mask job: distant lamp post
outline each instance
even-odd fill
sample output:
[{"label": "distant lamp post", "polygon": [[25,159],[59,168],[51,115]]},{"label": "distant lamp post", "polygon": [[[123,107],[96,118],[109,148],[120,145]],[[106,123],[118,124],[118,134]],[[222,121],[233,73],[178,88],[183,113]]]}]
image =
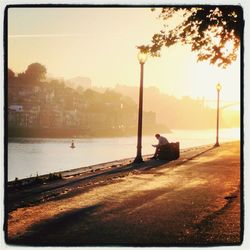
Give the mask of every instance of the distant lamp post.
[{"label": "distant lamp post", "polygon": [[216,142],[214,146],[216,147],[220,146],[219,143],[219,96],[221,89],[221,85],[219,82],[216,86],[217,92],[217,119],[216,134]]},{"label": "distant lamp post", "polygon": [[143,75],[144,65],[147,59],[147,53],[144,53],[140,51],[138,54],[138,60],[140,64],[140,83],[139,96],[139,100],[138,119],[138,123],[137,142],[137,155],[134,161],[134,163],[139,163],[143,162],[142,155],[141,157],[142,139],[142,122],[143,104]]}]

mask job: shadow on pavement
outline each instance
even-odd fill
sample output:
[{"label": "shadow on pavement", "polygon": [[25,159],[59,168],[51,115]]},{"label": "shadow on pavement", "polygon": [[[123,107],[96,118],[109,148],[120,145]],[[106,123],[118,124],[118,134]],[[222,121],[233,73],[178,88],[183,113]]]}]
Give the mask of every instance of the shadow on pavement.
[{"label": "shadow on pavement", "polygon": [[[28,229],[28,232],[14,239],[6,239],[6,243],[16,245],[39,246],[61,246],[65,244],[65,241],[70,244],[71,240],[73,245],[74,245],[75,236],[79,237],[81,233],[81,225],[79,229],[82,220],[82,229],[87,224],[91,223],[88,219],[90,215],[97,211],[104,204],[97,204],[79,209],[75,209],[68,212],[63,213],[53,218],[45,220],[44,222],[41,222],[32,226]],[[70,228],[70,233],[68,232],[66,228]],[[78,227],[74,229],[74,228],[77,223]]]}]

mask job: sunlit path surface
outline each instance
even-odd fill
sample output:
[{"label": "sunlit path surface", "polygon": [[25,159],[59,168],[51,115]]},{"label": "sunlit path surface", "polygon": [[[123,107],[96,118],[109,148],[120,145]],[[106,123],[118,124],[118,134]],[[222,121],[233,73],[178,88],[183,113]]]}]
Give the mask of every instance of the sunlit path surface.
[{"label": "sunlit path surface", "polygon": [[9,239],[12,244],[39,245],[60,245],[64,246],[75,245],[123,245],[152,246],[189,245],[217,245],[239,244],[241,240],[240,235],[240,169],[239,142],[224,144],[216,148],[211,148],[198,156],[182,163],[182,159],[150,168],[154,161],[149,161],[144,167],[111,175],[87,182],[81,182],[74,185],[69,185],[61,195],[52,197],[31,206],[25,206],[9,213],[8,230]]}]

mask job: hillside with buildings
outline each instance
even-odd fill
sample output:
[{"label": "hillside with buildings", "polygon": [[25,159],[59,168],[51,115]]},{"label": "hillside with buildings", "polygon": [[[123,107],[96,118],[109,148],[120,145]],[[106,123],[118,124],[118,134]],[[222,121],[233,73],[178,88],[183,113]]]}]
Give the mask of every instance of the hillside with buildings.
[{"label": "hillside with buildings", "polygon": [[[82,136],[87,137],[136,135],[137,131],[138,101],[138,87],[134,87],[119,85],[112,89],[92,86],[90,78],[84,77],[77,77],[66,81],[62,80],[45,78],[46,68],[38,63],[35,63],[28,66],[26,71],[17,75],[9,69],[8,74],[8,131],[10,137],[20,137],[24,136],[37,137],[63,137]],[[216,117],[216,110],[206,106],[203,99],[193,99],[187,96],[180,99],[160,92],[156,87],[144,87],[143,128],[144,134],[153,134],[157,132],[166,132],[170,129],[207,129],[215,127]],[[240,115],[239,111],[222,110],[220,113],[220,127],[239,127],[240,123]]]},{"label": "hillside with buildings", "polygon": [[[161,92],[158,88],[154,87],[144,87],[144,111],[150,111],[155,112],[156,116],[156,123],[167,124],[169,128],[174,129],[207,129],[214,128],[216,123],[216,99],[213,108],[206,105],[206,101],[204,98],[200,98],[194,99],[188,96],[183,96],[182,98],[178,98],[166,94]],[[220,126],[223,128],[236,127],[240,126],[240,111],[224,107],[221,103],[220,120]],[[114,91],[121,93],[132,98],[136,103],[138,100],[138,87],[134,87],[123,85],[116,85]]]},{"label": "hillside with buildings", "polygon": [[[8,81],[8,129],[10,137],[22,136],[43,137],[88,136],[86,137],[108,136],[136,135],[137,127],[137,115],[138,109],[136,104],[131,98],[111,90],[107,90],[103,93],[90,89],[85,89],[79,86],[76,89],[69,87],[62,81],[55,80],[49,81],[34,80],[30,81],[10,74]],[[150,111],[143,113],[144,125],[144,133],[153,133],[159,129],[167,131],[166,126],[156,124],[156,117],[154,112]]]}]

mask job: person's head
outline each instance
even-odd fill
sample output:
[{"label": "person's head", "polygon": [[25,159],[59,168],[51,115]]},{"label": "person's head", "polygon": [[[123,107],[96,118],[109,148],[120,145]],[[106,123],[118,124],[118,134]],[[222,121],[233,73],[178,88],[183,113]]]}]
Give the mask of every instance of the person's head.
[{"label": "person's head", "polygon": [[158,139],[160,136],[160,134],[155,134],[155,137]]}]

